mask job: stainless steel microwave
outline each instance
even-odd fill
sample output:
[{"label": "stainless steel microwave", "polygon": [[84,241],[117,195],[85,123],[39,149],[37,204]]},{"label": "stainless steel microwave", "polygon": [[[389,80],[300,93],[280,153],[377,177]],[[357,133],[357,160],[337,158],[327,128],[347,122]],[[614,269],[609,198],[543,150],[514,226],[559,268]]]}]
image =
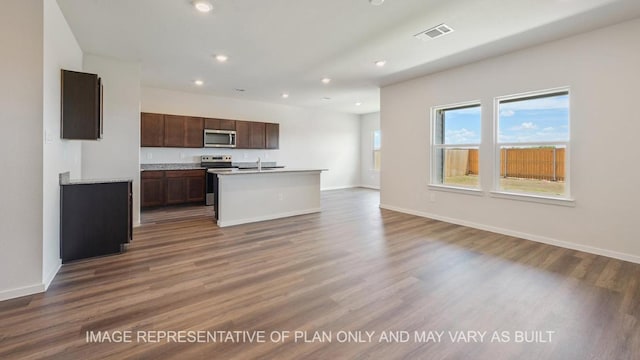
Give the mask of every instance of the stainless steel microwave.
[{"label": "stainless steel microwave", "polygon": [[230,130],[204,130],[204,147],[213,147],[236,148],[236,131]]}]

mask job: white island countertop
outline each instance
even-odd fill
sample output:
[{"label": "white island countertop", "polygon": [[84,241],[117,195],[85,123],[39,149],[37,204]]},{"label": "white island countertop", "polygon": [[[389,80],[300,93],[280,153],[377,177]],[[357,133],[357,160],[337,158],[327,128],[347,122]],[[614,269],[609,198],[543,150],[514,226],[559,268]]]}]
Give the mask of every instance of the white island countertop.
[{"label": "white island countertop", "polygon": [[306,172],[316,172],[327,171],[327,169],[318,169],[296,168],[263,168],[262,170],[254,169],[217,169],[213,168],[208,170],[208,172],[217,174],[218,176],[225,175],[237,175],[258,174],[281,173]]}]

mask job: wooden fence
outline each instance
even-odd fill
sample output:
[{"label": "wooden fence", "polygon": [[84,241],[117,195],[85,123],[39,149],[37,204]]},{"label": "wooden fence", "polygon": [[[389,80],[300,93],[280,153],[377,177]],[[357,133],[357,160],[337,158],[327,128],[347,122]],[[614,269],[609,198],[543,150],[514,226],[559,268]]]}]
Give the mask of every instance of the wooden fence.
[{"label": "wooden fence", "polygon": [[[516,148],[502,149],[501,154],[500,173],[501,177],[509,177],[533,179],[556,181],[565,181],[565,148]],[[449,156],[449,151],[468,151],[468,162],[465,167],[468,174],[478,175],[479,171],[478,149],[461,150],[457,149],[448,149],[446,158]],[[460,157],[460,153],[455,156]]]}]

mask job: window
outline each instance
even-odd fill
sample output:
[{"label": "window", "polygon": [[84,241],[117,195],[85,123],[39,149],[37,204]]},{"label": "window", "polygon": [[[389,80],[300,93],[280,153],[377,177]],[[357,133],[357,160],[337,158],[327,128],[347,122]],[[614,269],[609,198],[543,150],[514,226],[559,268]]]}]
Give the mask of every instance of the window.
[{"label": "window", "polygon": [[381,135],[380,130],[375,130],[373,133],[373,169],[376,171],[380,171],[381,159]]},{"label": "window", "polygon": [[481,106],[477,103],[470,103],[453,106],[434,108],[432,112],[432,146],[431,151],[432,157],[431,184],[463,188],[479,188],[479,147],[481,140]]},{"label": "window", "polygon": [[497,128],[495,185],[498,192],[526,194],[546,197],[569,198],[567,183],[569,140],[569,91],[564,89],[556,91],[498,98],[496,99],[497,119]]}]

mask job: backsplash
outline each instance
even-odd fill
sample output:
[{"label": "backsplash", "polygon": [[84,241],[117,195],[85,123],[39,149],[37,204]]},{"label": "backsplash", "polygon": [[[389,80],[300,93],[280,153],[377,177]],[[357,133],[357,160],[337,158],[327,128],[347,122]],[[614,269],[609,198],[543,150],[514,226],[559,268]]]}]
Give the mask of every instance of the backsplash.
[{"label": "backsplash", "polygon": [[157,164],[180,163],[199,163],[201,155],[231,155],[234,162],[254,162],[260,157],[263,161],[278,162],[278,157],[281,150],[270,150],[230,149],[208,148],[162,148],[144,147],[140,149],[140,164]]}]

